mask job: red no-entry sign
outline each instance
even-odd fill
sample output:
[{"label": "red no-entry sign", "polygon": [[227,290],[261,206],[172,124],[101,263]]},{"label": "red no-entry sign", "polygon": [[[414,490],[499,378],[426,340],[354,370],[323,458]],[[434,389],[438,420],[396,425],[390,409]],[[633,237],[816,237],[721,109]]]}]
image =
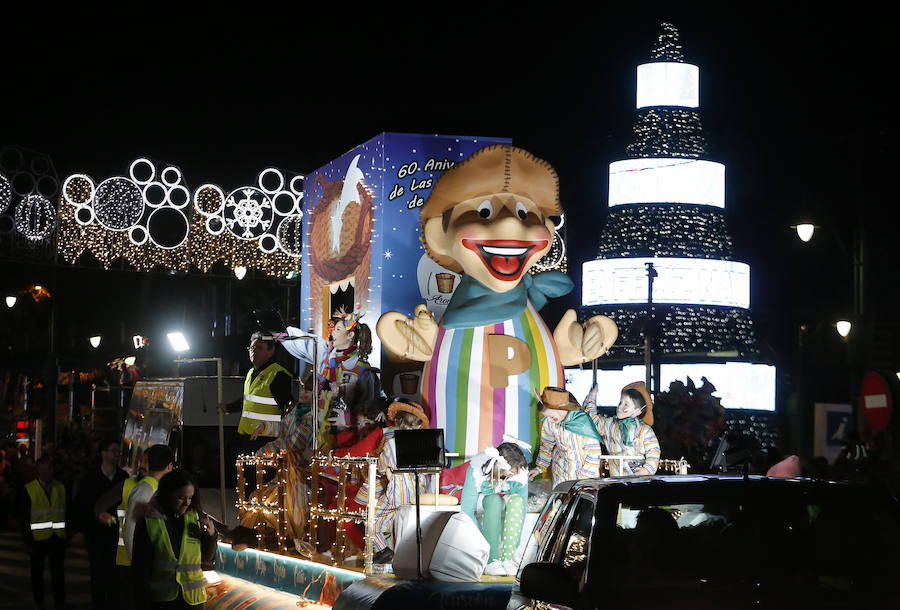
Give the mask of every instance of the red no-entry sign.
[{"label": "red no-entry sign", "polygon": [[875,431],[879,431],[885,429],[890,420],[893,406],[891,392],[888,383],[883,376],[875,372],[868,372],[864,378],[861,389],[861,406],[871,428]]}]

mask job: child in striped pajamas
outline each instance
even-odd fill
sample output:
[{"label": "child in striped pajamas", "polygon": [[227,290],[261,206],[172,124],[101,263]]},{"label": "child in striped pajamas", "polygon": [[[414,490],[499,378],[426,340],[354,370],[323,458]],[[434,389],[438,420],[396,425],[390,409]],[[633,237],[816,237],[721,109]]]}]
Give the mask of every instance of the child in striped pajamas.
[{"label": "child in striped pajamas", "polygon": [[[415,479],[413,473],[393,473],[397,466],[397,458],[394,434],[395,430],[410,430],[428,427],[429,420],[422,407],[416,403],[395,401],[388,408],[388,418],[393,424],[389,427],[384,429],[382,447],[378,456],[377,470],[379,474],[374,495],[376,503],[374,531],[367,534],[372,535],[376,554],[376,563],[384,563],[392,557],[393,543],[393,522],[396,509],[402,504],[415,504]],[[370,496],[369,486],[365,483],[356,495],[356,503],[365,506],[369,500]],[[431,475],[419,475],[420,494],[429,492]]]},{"label": "child in striped pajamas", "polygon": [[[592,410],[591,416],[611,455],[631,455],[642,456],[642,459],[629,461],[611,460],[609,466],[611,476],[651,475],[657,471],[660,455],[660,448],[658,440],[651,426],[653,422],[652,399],[643,382],[635,382],[623,387],[615,418],[601,415]],[[595,407],[597,390],[595,384],[584,403]]]},{"label": "child in striped pajamas", "polygon": [[560,388],[546,387],[540,396],[540,408],[544,417],[541,427],[541,441],[535,467],[529,474],[532,479],[544,469],[550,467],[554,486],[563,481],[600,477],[601,458],[603,451],[601,439],[591,419],[569,392]]}]

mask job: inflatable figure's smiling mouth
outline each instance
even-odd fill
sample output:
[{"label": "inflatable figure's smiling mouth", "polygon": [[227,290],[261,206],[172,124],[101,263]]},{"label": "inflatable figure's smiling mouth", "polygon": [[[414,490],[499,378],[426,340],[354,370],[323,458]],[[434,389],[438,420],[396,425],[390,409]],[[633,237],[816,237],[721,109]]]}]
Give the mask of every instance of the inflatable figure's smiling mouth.
[{"label": "inflatable figure's smiling mouth", "polygon": [[525,267],[526,263],[534,254],[547,248],[548,240],[525,241],[521,240],[484,240],[462,239],[462,246],[479,254],[488,270],[495,278],[508,281],[518,279]]}]

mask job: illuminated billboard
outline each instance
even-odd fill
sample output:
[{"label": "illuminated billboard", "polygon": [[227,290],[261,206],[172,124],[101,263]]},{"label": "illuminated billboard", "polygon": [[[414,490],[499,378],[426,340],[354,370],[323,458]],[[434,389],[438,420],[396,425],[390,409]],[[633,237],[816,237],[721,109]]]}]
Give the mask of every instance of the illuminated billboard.
[{"label": "illuminated billboard", "polygon": [[694,65],[677,62],[655,62],[641,65],[637,67],[637,84],[636,107],[640,108],[654,106],[673,106],[699,108],[699,68]]},{"label": "illuminated billboard", "polygon": [[[713,395],[721,399],[723,408],[774,411],[776,395],[776,368],[772,365],[743,362],[727,362],[723,363],[661,364],[661,389],[666,391],[674,380],[685,383],[689,376],[699,387],[704,376],[717,388]],[[609,408],[618,404],[621,388],[634,381],[645,380],[645,369],[643,365],[630,365],[617,370],[597,370],[598,404]],[[582,404],[592,385],[592,371],[580,369],[565,369],[566,387]]]},{"label": "illuminated billboard", "polygon": [[653,299],[655,303],[711,305],[750,308],[750,266],[744,263],[711,259],[670,257],[664,258],[635,257],[594,260],[583,264],[583,288],[582,305],[637,304],[648,302],[647,263],[653,263],[657,274],[653,287]]},{"label": "illuminated billboard", "polygon": [[725,165],[716,162],[692,159],[672,158],[640,158],[617,161],[610,164],[609,175],[609,206],[638,203],[682,203],[707,205],[725,208]]}]

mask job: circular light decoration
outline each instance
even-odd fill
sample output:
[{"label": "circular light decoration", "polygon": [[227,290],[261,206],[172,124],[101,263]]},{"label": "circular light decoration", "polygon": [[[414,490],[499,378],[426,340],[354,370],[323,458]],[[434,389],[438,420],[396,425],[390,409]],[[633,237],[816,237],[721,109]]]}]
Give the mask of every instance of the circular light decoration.
[{"label": "circular light decoration", "polygon": [[259,249],[266,254],[270,254],[275,251],[278,246],[278,240],[274,235],[270,234],[263,234],[259,239]]},{"label": "circular light decoration", "polygon": [[[284,186],[284,175],[278,170],[274,168],[267,168],[262,170],[258,176],[258,183],[260,190],[269,195],[272,195],[282,190]],[[274,180],[271,176],[275,176]]]},{"label": "circular light decoration", "polygon": [[77,223],[83,226],[90,225],[95,219],[95,214],[91,207],[86,205],[80,205],[75,208],[75,219]]},{"label": "circular light decoration", "polygon": [[129,173],[132,180],[139,185],[146,185],[154,180],[156,173],[155,165],[149,160],[145,158],[138,158],[130,164]]},{"label": "circular light decoration", "polygon": [[33,193],[35,186],[35,181],[33,175],[27,172],[18,172],[12,175],[11,182],[13,191],[19,196],[24,197]]},{"label": "circular light decoration", "polygon": [[298,202],[290,192],[286,191],[280,191],[272,196],[272,202],[275,212],[280,215],[285,216],[292,214],[295,210]]},{"label": "circular light decoration", "polygon": [[36,241],[45,239],[51,236],[56,225],[56,210],[48,199],[40,195],[28,195],[17,206],[15,214],[15,226],[18,232],[29,240]]},{"label": "circular light decoration", "polygon": [[556,231],[558,231],[564,226],[565,222],[565,215],[564,213],[559,216],[559,220],[558,224],[554,223]]},{"label": "circular light decoration", "polygon": [[223,192],[217,185],[211,184],[206,184],[199,187],[194,194],[194,208],[201,214],[205,216],[211,216],[220,214],[224,205],[225,198]]},{"label": "circular light decoration", "polygon": [[144,227],[140,225],[136,225],[129,230],[129,239],[134,245],[138,246],[142,246],[147,242],[149,235],[147,231]]},{"label": "circular light decoration", "polygon": [[230,232],[240,239],[257,239],[267,232],[273,221],[274,213],[271,201],[265,193],[259,189],[252,187],[243,187],[231,192],[226,199],[224,209],[224,216],[226,225]]},{"label": "circular light decoration", "polygon": [[177,209],[182,209],[190,203],[190,194],[186,187],[179,185],[175,185],[167,192],[166,197],[167,202]]},{"label": "circular light decoration", "polygon": [[130,180],[123,177],[112,177],[100,183],[96,188],[93,205],[94,213],[98,222],[104,227],[110,230],[117,231],[125,230],[135,225],[140,219],[144,210],[144,200],[140,187]]},{"label": "circular light decoration", "polygon": [[205,225],[206,229],[210,234],[215,235],[220,235],[224,231],[225,227],[225,222],[221,217],[217,216],[209,216],[206,220]]},{"label": "circular light decoration", "polygon": [[278,240],[278,246],[286,255],[296,258],[300,258],[302,251],[302,214],[297,214],[284,218],[279,225],[276,233]]},{"label": "circular light decoration", "polygon": [[93,200],[95,193],[95,189],[93,181],[87,176],[83,174],[73,174],[66,178],[63,184],[63,199],[69,204],[78,206],[88,204]]},{"label": "circular light decoration", "polygon": [[296,175],[290,180],[289,185],[290,190],[297,196],[302,199],[303,191],[303,186],[302,182],[304,178],[302,175]]},{"label": "circular light decoration", "polygon": [[0,174],[0,214],[5,212],[12,200],[12,189],[8,179],[4,175]]},{"label": "circular light decoration", "polygon": [[180,210],[170,207],[160,207],[151,213],[147,221],[147,230],[149,234],[149,239],[157,246],[164,249],[175,249],[186,241],[189,231],[189,226],[187,218]]},{"label": "circular light decoration", "polygon": [[15,226],[14,221],[12,216],[8,215],[0,215],[0,234],[8,234],[12,232]]},{"label": "circular light decoration", "polygon": [[57,193],[59,189],[59,181],[54,176],[44,175],[37,180],[36,189],[38,194],[40,194],[49,199],[54,197]]},{"label": "circular light decoration", "polygon": [[166,203],[166,198],[168,193],[166,187],[161,182],[153,181],[143,186],[143,199],[147,205],[154,208],[158,208]]},{"label": "circular light decoration", "polygon": [[160,174],[161,181],[167,186],[172,187],[179,183],[182,177],[181,171],[177,167],[169,166],[164,169]]},{"label": "circular light decoration", "polygon": [[566,253],[565,243],[562,239],[559,231],[554,231],[554,238],[549,251],[535,264],[535,268],[540,271],[547,271],[556,269],[564,260]]}]

